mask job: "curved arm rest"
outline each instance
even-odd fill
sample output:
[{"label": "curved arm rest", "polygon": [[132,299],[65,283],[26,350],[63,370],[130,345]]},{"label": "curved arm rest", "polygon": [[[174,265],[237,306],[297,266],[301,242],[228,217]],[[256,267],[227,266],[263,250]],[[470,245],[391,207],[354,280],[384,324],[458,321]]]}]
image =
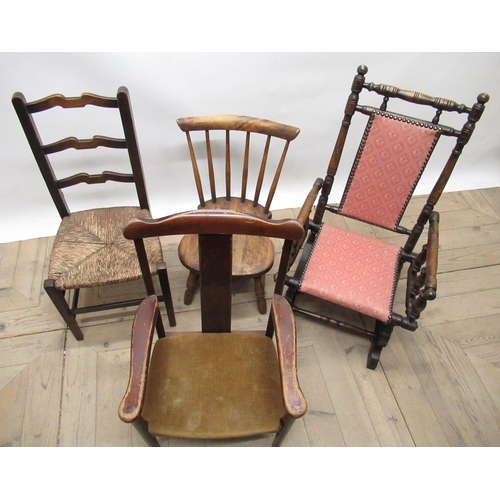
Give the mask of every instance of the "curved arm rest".
[{"label": "curved arm rest", "polygon": [[408,320],[412,323],[419,318],[421,313],[425,308],[428,300],[435,300],[437,293],[437,276],[438,254],[439,216],[438,212],[432,212],[429,220],[430,222],[427,242],[423,247],[421,252],[415,257],[408,270],[406,305]]},{"label": "curved arm rest", "polygon": [[437,287],[438,248],[439,240],[439,212],[432,212],[429,221],[429,226],[427,248],[426,271],[425,287],[424,288],[427,300],[432,300],[436,297]]},{"label": "curved arm rest", "polygon": [[297,218],[298,222],[304,227],[305,227],[314,204],[323,184],[322,178],[317,178],[312,187],[306,198]]},{"label": "curved arm rest", "polygon": [[130,360],[130,371],[128,387],[120,405],[118,413],[121,420],[129,423],[135,420],[140,414],[142,409],[145,391],[147,375],[152,343],[153,334],[159,311],[157,296],[153,295],[146,298],[140,305],[135,315],[132,330],[132,334]]},{"label": "curved arm rest", "polygon": [[295,318],[291,306],[284,297],[274,294],[271,305],[272,310],[271,312],[274,324],[275,330],[282,386],[284,406],[287,414],[294,418],[298,418],[304,415],[307,410],[307,404],[303,394],[300,388],[297,373],[297,359]]}]

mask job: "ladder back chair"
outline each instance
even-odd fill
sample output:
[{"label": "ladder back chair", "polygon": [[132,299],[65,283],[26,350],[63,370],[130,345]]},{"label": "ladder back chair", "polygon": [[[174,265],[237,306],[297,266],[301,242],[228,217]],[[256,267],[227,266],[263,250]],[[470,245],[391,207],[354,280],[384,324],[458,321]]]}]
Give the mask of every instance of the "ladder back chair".
[{"label": "ladder back chair", "polygon": [[[215,115],[177,119],[177,124],[186,135],[199,201],[199,208],[210,209],[226,209],[271,218],[270,206],[276,190],[290,143],[301,131],[297,128],[263,119],[232,115]],[[253,278],[259,313],[263,314],[267,313],[264,286],[265,275],[273,266],[275,249],[269,238],[258,236],[236,235],[233,247],[233,275]],[[179,247],[179,257],[181,262],[189,271],[184,300],[185,304],[191,304],[198,283],[199,269],[197,239],[196,235],[187,235],[181,241]],[[278,142],[276,150],[281,151],[281,156],[276,156],[277,164],[273,169],[270,165],[275,150],[271,147],[271,139]],[[201,156],[206,156],[207,171],[201,170],[198,165]],[[266,172],[273,178],[267,189]],[[205,179],[208,184],[204,190],[202,178],[206,171]],[[232,144],[239,138],[240,149]],[[197,143],[201,143],[201,150],[198,155]],[[240,185],[236,193],[232,184]],[[254,150],[259,150],[254,161]],[[223,148],[217,148],[222,142]],[[282,150],[279,143],[284,143]]]},{"label": "ladder back chair", "polygon": [[[391,86],[365,82],[366,66],[359,66],[351,88],[340,130],[325,178],[317,180],[301,210],[300,221],[309,232],[294,275],[286,278],[288,289],[286,296],[295,310],[357,333],[367,334],[371,342],[367,364],[371,370],[377,367],[382,349],[386,346],[395,325],[414,332],[418,326],[417,320],[429,300],[434,300],[437,292],[438,234],[439,215],[434,209],[463,150],[470,138],[489,98],[487,94],[480,94],[471,107],[448,100]],[[404,228],[400,223],[416,186],[438,141],[442,136],[450,141],[451,152],[442,169],[437,165],[437,180],[412,228]],[[328,204],[328,200],[337,171],[352,118],[355,114],[369,117],[339,205]],[[434,110],[428,121],[388,111],[389,99],[397,99]],[[404,263],[408,263],[405,310],[398,313],[393,310],[395,293]],[[348,325],[330,312],[334,309],[332,303],[361,314],[362,325]],[[324,221],[325,210],[363,223],[351,231]],[[374,237],[370,228],[375,226],[406,236],[403,246]],[[464,114],[463,126],[459,129],[439,123],[443,112]],[[363,90],[382,95],[382,104],[379,108],[359,104],[359,98]],[[329,313],[312,311],[316,299],[323,299],[328,305]],[[423,230],[427,228],[427,239],[420,252],[414,251]],[[313,218],[308,218],[319,193],[319,197]],[[307,296],[312,297],[307,306],[298,304]]]},{"label": "ladder back chair", "polygon": [[[206,439],[239,438],[276,432],[272,446],[279,445],[295,419],[305,415],[307,405],[298,383],[295,321],[291,306],[281,294],[293,241],[303,237],[303,228],[296,220],[288,219],[276,221],[234,211],[199,209],[154,220],[136,219],[129,222],[124,231],[125,237],[134,240],[138,249],[143,248],[143,239],[165,235],[194,234],[199,238],[200,264],[201,332],[170,332],[156,341],[151,355],[154,327],[158,320],[158,304],[155,295],[147,297],[139,307],[132,329],[129,385],[119,407],[119,416],[124,422],[133,423],[148,444],[158,446],[157,436]],[[233,248],[235,236],[241,234],[285,239],[266,332],[231,331],[231,294]],[[273,343],[274,332],[277,347]]]},{"label": "ladder back chair", "polygon": [[[45,290],[70,330],[78,340],[83,340],[83,333],[76,320],[76,315],[110,309],[138,305],[145,296],[137,299],[78,307],[79,290],[141,279],[142,275],[134,245],[123,237],[122,231],[127,221],[135,216],[150,217],[149,205],[128,90],[124,87],[119,87],[116,97],[106,97],[85,93],[78,97],[68,97],[56,94],[29,103],[21,92],[15,93],[11,99],[41,173],[62,220],[54,241],[49,264],[48,277],[44,282]],[[118,138],[96,135],[89,139],[65,138],[56,142],[44,144],[34,119],[32,115],[57,107],[65,109],[82,108],[86,106],[118,109],[125,138]],[[70,149],[89,150],[100,147],[127,150],[130,173],[107,171],[98,174],[81,172],[66,176],[57,175],[48,156]],[[139,206],[101,207],[71,213],[63,190],[81,183],[91,185],[109,182],[135,183]],[[151,272],[158,275],[162,292],[159,300],[164,300],[171,326],[175,325],[175,317],[166,267],[164,263],[160,241],[156,238],[147,241],[146,246]],[[150,285],[146,284],[146,296],[156,293]],[[73,297],[68,296],[73,289]]]}]

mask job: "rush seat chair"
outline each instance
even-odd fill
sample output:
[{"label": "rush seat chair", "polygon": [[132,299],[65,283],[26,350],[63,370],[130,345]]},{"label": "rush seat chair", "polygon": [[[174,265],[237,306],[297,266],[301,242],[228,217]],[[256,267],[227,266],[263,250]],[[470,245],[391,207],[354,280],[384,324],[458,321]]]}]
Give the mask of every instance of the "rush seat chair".
[{"label": "rush seat chair", "polygon": [[[207,116],[183,118],[177,120],[178,126],[186,135],[199,201],[199,208],[208,209],[226,209],[271,218],[270,206],[276,190],[284,164],[290,141],[294,140],[301,131],[297,128],[267,120],[245,116],[229,115]],[[234,240],[233,276],[253,278],[259,313],[263,314],[267,312],[264,287],[265,275],[273,266],[275,250],[270,239],[265,237],[242,235],[237,235]],[[184,299],[185,304],[191,304],[198,283],[199,267],[197,241],[196,235],[186,235],[181,241],[179,247],[179,257],[181,262],[189,271]],[[206,169],[198,167],[203,159]],[[276,151],[282,153],[277,156],[272,155]],[[265,198],[265,202],[260,202],[261,197]]]},{"label": "rush seat chair", "polygon": [[[367,367],[373,370],[377,367],[382,349],[386,346],[395,325],[413,332],[418,328],[418,320],[428,301],[437,298],[437,278],[439,217],[435,207],[460,156],[471,136],[489,98],[487,94],[480,94],[472,106],[387,85],[365,82],[367,66],[359,66],[351,88],[340,130],[325,177],[316,181],[301,212],[301,221],[309,233],[294,274],[286,278],[287,289],[286,297],[297,311],[357,333],[368,335],[371,345],[368,355]],[[434,162],[435,183],[413,227],[409,229],[399,225],[417,184],[439,140],[448,142],[451,152],[442,167]],[[352,120],[354,116],[367,116],[367,122],[339,205],[329,204],[329,198]],[[333,315],[311,311],[311,301],[307,307],[299,305],[301,294],[317,299],[357,312],[363,326],[348,324]],[[402,269],[408,263],[405,311],[394,311],[394,297]],[[388,111],[389,103],[402,100],[412,104],[430,116],[424,119]],[[325,210],[365,224],[355,224],[356,230],[352,231],[333,223],[324,221]],[[406,236],[406,241],[400,246],[392,242],[373,237],[370,227],[375,227]],[[360,94],[370,92],[383,96],[380,107],[359,104]],[[460,129],[441,123],[441,115],[455,113],[465,116]],[[416,245],[425,230],[428,234],[421,251],[415,252]],[[312,219],[308,217],[319,193],[319,198]]]},{"label": "rush seat chair", "polygon": [[[148,297],[139,306],[132,330],[129,386],[119,407],[119,416],[125,422],[132,423],[148,444],[158,446],[157,436],[206,439],[240,438],[276,432],[273,447],[280,444],[294,420],[306,414],[307,405],[298,383],[295,321],[291,306],[281,294],[293,242],[303,237],[303,227],[295,220],[271,220],[233,211],[200,209],[154,220],[132,219],[124,230],[125,237],[134,240],[140,256],[144,238],[166,235],[195,234],[199,239],[200,266],[201,329],[191,332],[169,332],[155,342],[151,356],[154,328],[159,316],[157,298],[153,295]],[[285,239],[266,331],[231,331],[232,272],[233,246],[236,234]],[[144,271],[149,275],[149,267],[145,264]],[[275,332],[276,346],[272,340]]]},{"label": "rush seat chair", "polygon": [[[76,339],[83,340],[83,333],[76,320],[76,315],[110,309],[138,305],[145,296],[154,293],[154,288],[148,287],[145,295],[137,299],[78,307],[79,290],[141,279],[142,275],[133,243],[124,238],[122,232],[127,221],[134,216],[150,217],[149,205],[128,90],[124,87],[119,87],[116,97],[106,97],[85,93],[78,97],[65,97],[59,93],[29,103],[21,92],[15,93],[11,99],[41,173],[56,207],[62,219],[52,249],[47,279],[43,282],[45,290]],[[44,144],[34,119],[33,115],[58,107],[65,109],[82,108],[88,106],[118,110],[125,138],[113,138],[95,134],[92,139],[80,139],[69,137],[53,142]],[[63,190],[81,183],[92,185],[109,182],[134,183],[138,201],[137,206],[100,207],[74,212],[70,211]],[[69,175],[57,175],[48,156],[70,149],[89,150],[100,147],[126,150],[120,160],[126,166],[128,174],[105,170],[100,173],[73,172]],[[158,275],[162,292],[160,299],[165,302],[170,323],[175,326],[175,316],[166,268],[159,238],[146,241],[146,249],[152,274]],[[71,162],[66,162],[64,171],[76,166]],[[74,290],[73,297],[69,297],[69,290]]]}]

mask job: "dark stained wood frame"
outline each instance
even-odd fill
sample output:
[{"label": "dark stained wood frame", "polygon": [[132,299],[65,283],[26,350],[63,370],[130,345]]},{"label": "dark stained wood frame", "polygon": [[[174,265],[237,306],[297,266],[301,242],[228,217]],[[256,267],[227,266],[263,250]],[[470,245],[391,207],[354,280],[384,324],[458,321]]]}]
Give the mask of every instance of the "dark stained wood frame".
[{"label": "dark stained wood frame", "polygon": [[[186,135],[199,202],[199,208],[222,209],[230,209],[261,216],[271,217],[270,207],[280,178],[290,142],[296,138],[300,131],[298,128],[263,119],[245,116],[233,115],[214,115],[183,118],[177,120],[179,127]],[[217,195],[211,136],[211,131],[225,131],[225,155],[224,176],[225,192],[223,197]],[[241,132],[246,134],[243,164],[241,170],[241,190],[237,196],[231,192],[231,181],[235,174],[231,159],[231,136],[232,132]],[[248,187],[251,134],[263,134],[266,139],[255,187],[253,198],[249,197]],[[264,206],[259,203],[262,192],[265,174],[268,167],[268,159],[272,137],[285,141],[282,153],[274,174]],[[201,131],[205,132],[205,139],[209,187],[206,195],[203,187],[199,168],[191,133]],[[191,271],[187,280],[184,302],[189,305],[193,299],[193,294],[198,282],[196,266],[191,263],[190,257],[180,252],[181,262]],[[266,314],[266,305],[263,279],[267,269],[257,275],[248,273],[254,280],[258,307],[261,314]]]},{"label": "dark stained wood frame", "polygon": [[[300,219],[309,234],[293,277],[287,276],[284,282],[289,286],[286,296],[295,311],[300,312],[314,318],[327,321],[332,324],[353,332],[368,335],[372,344],[368,356],[367,367],[373,370],[377,367],[382,349],[387,345],[395,325],[414,332],[418,326],[417,320],[429,300],[434,300],[437,292],[437,271],[438,251],[439,215],[434,209],[459,158],[464,147],[468,143],[489,99],[488,94],[482,93],[478,95],[477,100],[471,107],[449,100],[412,91],[404,90],[388,85],[364,82],[368,68],[362,65],[358,67],[345,108],[344,116],[325,177],[316,180],[301,211]],[[300,281],[313,248],[314,242],[322,223],[325,211],[340,213],[339,206],[328,205],[328,200],[340,162],[352,118],[356,112],[370,116],[379,110],[386,113],[389,99],[400,99],[414,104],[431,107],[437,111],[428,123],[439,127],[439,133],[456,139],[452,151],[439,176],[412,230],[397,225],[394,231],[408,237],[401,254],[401,261],[397,281],[404,263],[409,263],[406,300],[406,317],[393,312],[387,323],[376,320],[374,332],[347,324],[334,318],[320,315],[296,306],[295,301],[300,291]],[[454,112],[466,115],[466,122],[460,130],[438,123],[443,112]],[[359,97],[363,90],[376,93],[384,97],[380,107],[376,108],[359,104]],[[414,250],[424,229],[429,224],[428,240],[418,255]],[[319,198],[312,219],[308,218],[319,193]],[[391,113],[391,115],[407,118],[420,123],[425,121]],[[298,252],[295,252],[290,263],[291,267]]]},{"label": "dark stained wood frame", "polygon": [[[62,190],[81,183],[92,184],[105,183],[109,181],[135,184],[140,208],[149,210],[149,204],[128,90],[126,87],[119,87],[116,97],[104,97],[84,92],[80,97],[66,97],[60,94],[56,94],[29,103],[21,92],[13,93],[12,102],[24,131],[33,154],[55,205],[62,219],[71,214]],[[125,138],[114,138],[95,135],[92,139],[78,139],[74,137],[68,137],[50,144],[43,143],[32,115],[58,106],[64,109],[81,108],[88,105],[119,110]],[[65,178],[57,179],[48,156],[71,148],[78,150],[94,149],[98,147],[103,147],[127,150],[130,162],[132,174],[125,174],[116,172],[104,171],[100,174],[89,174],[82,172]],[[83,334],[76,320],[76,315],[122,307],[137,306],[142,299],[131,300],[86,307],[78,307],[79,290],[75,290],[71,306],[67,301],[64,290],[60,290],[55,287],[55,280],[47,279],[44,283],[44,288],[71,331],[78,340],[83,340]],[[158,275],[162,292],[160,299],[165,302],[171,327],[175,325],[175,316],[165,263],[158,263]],[[148,294],[155,292],[151,286],[146,285]],[[159,329],[159,336],[164,333]]]},{"label": "dark stained wood frame", "polygon": [[[273,444],[279,446],[294,420],[304,415],[307,405],[299,385],[297,374],[296,330],[295,321],[291,307],[281,294],[283,290],[283,284],[294,241],[301,241],[304,232],[302,225],[293,220],[274,221],[232,211],[202,209],[153,220],[135,218],[124,229],[125,238],[133,239],[136,245],[141,246],[143,238],[166,235],[183,234],[198,234],[200,238],[201,280],[201,300],[202,332],[231,333],[231,244],[233,234],[261,235],[285,239],[274,295],[271,304],[271,313],[265,334],[271,338],[276,334],[277,352],[282,384],[283,399],[286,412]],[[132,330],[130,375],[128,387],[119,408],[119,415],[122,421],[133,423],[149,444],[157,445],[157,440],[147,432],[147,424],[141,416],[143,406],[154,327],[158,320],[159,314],[157,298],[152,294],[140,304]]]}]

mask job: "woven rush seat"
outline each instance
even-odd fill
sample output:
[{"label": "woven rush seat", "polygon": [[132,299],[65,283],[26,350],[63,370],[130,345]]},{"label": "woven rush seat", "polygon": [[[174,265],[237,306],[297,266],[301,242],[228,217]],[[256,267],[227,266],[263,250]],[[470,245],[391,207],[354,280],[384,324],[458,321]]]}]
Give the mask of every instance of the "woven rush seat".
[{"label": "woven rush seat", "polygon": [[[61,290],[83,288],[119,283],[143,278],[133,241],[124,238],[122,232],[125,225],[133,217],[151,218],[149,211],[138,207],[112,207],[75,212],[63,218],[55,239],[49,265],[49,279],[54,279],[56,288]],[[162,252],[159,238],[147,238],[145,242],[152,275],[157,273],[156,263],[162,262]]]},{"label": "woven rush seat", "polygon": [[281,418],[285,412],[282,402],[281,385],[276,350],[272,340],[264,335],[239,333],[216,334],[202,333],[178,335],[159,339],[155,345],[148,374],[143,415],[148,422],[150,432],[155,435],[206,439],[243,437],[258,434],[277,432]]},{"label": "woven rush seat", "polygon": [[400,247],[386,242],[365,236],[327,224],[323,224],[316,240],[302,280],[300,284],[300,291],[351,309],[387,323],[391,314],[397,280],[401,251]]}]

